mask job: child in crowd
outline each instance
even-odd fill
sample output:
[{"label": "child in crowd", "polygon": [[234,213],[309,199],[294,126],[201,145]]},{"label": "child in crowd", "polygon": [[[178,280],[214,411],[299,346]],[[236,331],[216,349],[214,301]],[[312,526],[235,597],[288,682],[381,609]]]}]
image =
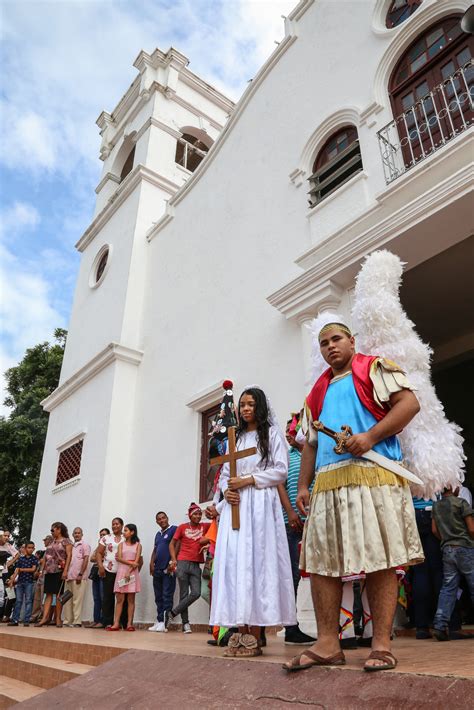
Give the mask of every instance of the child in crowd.
[{"label": "child in crowd", "polygon": [[25,601],[24,621],[24,627],[29,626],[31,617],[34,589],[34,576],[40,562],[34,554],[35,544],[30,540],[24,547],[24,554],[20,555],[14,566],[14,571],[9,581],[9,585],[12,589],[16,584],[16,600],[12,618],[8,625],[11,626],[18,626],[23,603]]},{"label": "child in crowd", "polygon": [[133,624],[133,619],[135,607],[135,594],[141,591],[141,585],[139,571],[139,565],[142,552],[142,547],[138,537],[136,524],[126,524],[123,530],[123,534],[125,541],[120,543],[118,547],[117,557],[118,567],[115,581],[114,590],[116,596],[115,615],[113,625],[107,627],[107,631],[120,631],[120,618],[125,599],[127,596],[128,620],[126,630],[132,632],[136,630]]}]

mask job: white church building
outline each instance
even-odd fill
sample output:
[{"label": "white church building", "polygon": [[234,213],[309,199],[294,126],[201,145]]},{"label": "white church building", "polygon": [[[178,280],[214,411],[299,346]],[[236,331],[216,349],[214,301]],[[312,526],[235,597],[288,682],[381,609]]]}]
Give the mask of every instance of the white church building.
[{"label": "white church building", "polygon": [[[299,407],[312,384],[308,325],[319,312],[336,308],[350,319],[354,278],[366,254],[387,247],[407,263],[401,299],[421,336],[434,347],[433,378],[449,417],[463,426],[468,458],[467,483],[473,483],[474,433],[465,388],[473,380],[474,354],[473,174],[472,39],[459,24],[471,0],[301,0],[285,20],[285,36],[235,104],[188,69],[188,59],[177,50],[141,52],[135,61],[137,76],[112,112],[99,115],[103,167],[93,220],[76,245],[81,259],[59,387],[42,403],[50,416],[33,526],[33,539],[40,540],[55,519],[84,529],[84,538],[94,546],[99,529],[118,516],[137,525],[144,549],[143,590],[137,601],[137,622],[155,619],[152,586],[148,571],[157,511],[165,510],[173,523],[184,522],[190,501],[203,503],[211,498],[212,475],[207,464],[207,432],[221,397],[223,379],[233,379],[236,397],[246,384],[258,383],[270,396],[282,424]],[[190,610],[191,622],[207,622],[207,607],[201,600]]]}]

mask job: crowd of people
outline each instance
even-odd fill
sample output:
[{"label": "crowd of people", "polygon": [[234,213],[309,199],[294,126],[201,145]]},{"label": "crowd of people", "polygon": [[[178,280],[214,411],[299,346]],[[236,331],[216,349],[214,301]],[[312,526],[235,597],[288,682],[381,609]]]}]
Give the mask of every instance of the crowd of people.
[{"label": "crowd of people", "polygon": [[[368,671],[392,669],[397,663],[390,646],[397,600],[403,602],[418,640],[435,638],[439,641],[473,638],[461,630],[460,587],[474,604],[474,518],[468,489],[445,488],[436,500],[412,499],[408,483],[395,465],[403,459],[397,434],[416,415],[420,405],[404,372],[380,358],[355,354],[355,341],[347,325],[332,322],[319,332],[320,351],[330,368],[317,381],[302,410],[290,416],[283,433],[266,394],[257,385],[245,388],[236,407],[237,476],[231,476],[229,448],[219,472],[213,503],[203,511],[197,503],[190,503],[187,522],[173,526],[164,510],[156,514],[157,531],[149,564],[156,605],[156,621],[147,631],[165,633],[179,617],[184,634],[192,632],[188,610],[202,596],[209,604],[210,644],[224,646],[228,657],[259,656],[266,644],[265,627],[283,626],[285,643],[310,647],[282,666],[290,673],[316,665],[344,665],[344,650],[364,644],[372,648],[364,667]],[[10,625],[48,625],[80,627],[87,585],[91,583],[94,606],[91,627],[111,632],[134,631],[135,595],[141,592],[144,561],[137,526],[114,517],[109,528],[101,528],[97,545],[85,542],[80,526],[73,529],[71,540],[63,522],[54,522],[39,551],[31,540],[16,549],[7,530],[0,531],[0,617]],[[301,573],[309,574],[317,622],[318,640],[302,632],[297,622],[296,599]],[[378,452],[389,468],[366,461],[364,456],[369,449]],[[345,424],[344,445],[331,439]],[[174,603],[176,580],[179,585],[179,599]]]}]

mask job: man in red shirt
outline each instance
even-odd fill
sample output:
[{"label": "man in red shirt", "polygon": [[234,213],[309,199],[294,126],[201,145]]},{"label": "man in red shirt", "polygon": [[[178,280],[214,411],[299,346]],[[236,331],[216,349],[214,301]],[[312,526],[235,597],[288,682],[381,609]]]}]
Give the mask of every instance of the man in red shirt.
[{"label": "man in red shirt", "polygon": [[167,629],[170,621],[180,614],[181,616],[183,633],[192,633],[189,622],[188,607],[199,598],[201,587],[201,565],[204,561],[203,549],[209,542],[205,536],[211,523],[201,523],[202,511],[196,503],[191,503],[188,512],[190,522],[179,525],[169,546],[171,560],[170,569],[175,572],[179,583],[180,597],[179,604],[169,612],[165,612],[165,625]]}]

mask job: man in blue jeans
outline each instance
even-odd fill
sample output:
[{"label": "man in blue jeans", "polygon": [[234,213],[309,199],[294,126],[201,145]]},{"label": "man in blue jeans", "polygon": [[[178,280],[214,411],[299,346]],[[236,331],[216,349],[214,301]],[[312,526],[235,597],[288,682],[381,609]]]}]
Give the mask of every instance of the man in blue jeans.
[{"label": "man in blue jeans", "polygon": [[434,503],[432,515],[432,533],[440,539],[443,553],[443,582],[438,601],[438,606],[434,619],[434,637],[441,642],[449,640],[448,624],[456,601],[457,593],[461,576],[465,576],[471,599],[474,604],[474,523],[473,510],[466,500],[457,497],[458,490],[453,491],[450,487],[443,490],[443,496],[441,500]]},{"label": "man in blue jeans", "polygon": [[176,531],[177,527],[169,524],[169,519],[165,512],[159,511],[156,515],[156,521],[160,529],[155,536],[154,546],[150,561],[150,574],[153,579],[153,583],[157,613],[157,622],[147,631],[158,632],[163,632],[167,631],[164,621],[164,617],[165,611],[170,612],[172,608],[176,581],[175,575],[170,571],[169,566],[170,560],[169,545]]},{"label": "man in blue jeans", "polygon": [[24,626],[29,626],[32,609],[34,589],[34,575],[37,569],[39,562],[34,555],[35,544],[30,541],[25,544],[25,554],[21,555],[15,564],[15,570],[9,581],[9,586],[16,586],[16,600],[12,618],[8,625],[11,626],[18,626],[23,603],[25,601]]}]

